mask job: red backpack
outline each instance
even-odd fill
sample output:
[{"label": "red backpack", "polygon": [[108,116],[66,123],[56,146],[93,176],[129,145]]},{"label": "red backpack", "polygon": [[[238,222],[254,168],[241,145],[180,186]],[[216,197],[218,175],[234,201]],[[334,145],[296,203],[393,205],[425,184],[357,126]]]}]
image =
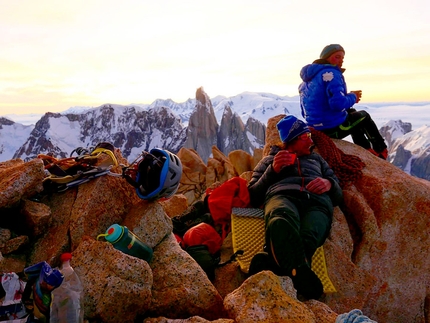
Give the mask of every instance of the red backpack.
[{"label": "red backpack", "polygon": [[216,254],[220,250],[222,243],[221,237],[212,226],[206,223],[201,223],[193,227],[188,230],[183,237],[182,242],[185,249],[191,246],[201,245],[205,245],[208,249],[209,253]]},{"label": "red backpack", "polygon": [[231,230],[231,216],[232,208],[235,207],[242,208],[249,207],[250,203],[250,198],[246,180],[238,176],[230,179],[222,184],[218,187],[212,190],[209,189],[205,192],[208,196],[208,205],[214,224],[215,228],[221,227],[222,232],[221,235],[222,242]]}]

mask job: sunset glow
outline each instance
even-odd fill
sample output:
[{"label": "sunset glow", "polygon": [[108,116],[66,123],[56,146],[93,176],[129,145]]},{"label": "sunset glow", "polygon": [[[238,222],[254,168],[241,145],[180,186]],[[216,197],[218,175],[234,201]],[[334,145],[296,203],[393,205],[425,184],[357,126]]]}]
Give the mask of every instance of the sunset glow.
[{"label": "sunset glow", "polygon": [[407,102],[430,101],[430,26],[427,21],[430,13],[430,2],[426,0],[396,1],[366,0],[353,4],[346,1],[240,1],[152,1],[138,0],[120,1],[80,0],[60,3],[49,0],[21,0],[12,1],[0,0],[0,114],[62,111],[72,106],[97,106],[107,103],[125,104],[138,103],[150,103],[159,98],[181,102],[194,97],[197,88],[203,86],[209,96],[233,96],[245,91],[273,93],[279,95],[295,96],[300,82],[299,72],[302,67],[316,59],[324,46],[331,43],[340,43],[346,50],[344,65],[346,69],[345,76],[349,90],[363,90],[362,102]]}]

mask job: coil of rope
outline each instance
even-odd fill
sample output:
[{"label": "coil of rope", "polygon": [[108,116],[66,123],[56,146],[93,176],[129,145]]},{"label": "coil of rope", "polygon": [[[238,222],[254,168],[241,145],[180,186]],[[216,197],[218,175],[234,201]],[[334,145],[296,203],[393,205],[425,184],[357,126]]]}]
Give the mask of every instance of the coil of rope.
[{"label": "coil of rope", "polygon": [[365,164],[358,156],[346,154],[336,147],[332,139],[322,132],[311,128],[312,139],[318,149],[318,153],[324,158],[332,169],[339,180],[341,188],[344,188],[352,184],[362,176],[362,170],[365,166]]}]

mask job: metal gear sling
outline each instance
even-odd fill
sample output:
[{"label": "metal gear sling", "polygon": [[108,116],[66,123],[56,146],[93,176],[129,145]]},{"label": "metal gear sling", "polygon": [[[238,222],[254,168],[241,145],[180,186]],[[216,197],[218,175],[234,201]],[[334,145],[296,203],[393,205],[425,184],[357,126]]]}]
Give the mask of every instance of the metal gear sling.
[{"label": "metal gear sling", "polygon": [[[107,142],[102,142],[93,148],[88,148],[78,147],[72,151],[69,158],[58,159],[49,155],[39,154],[37,157],[43,161],[46,174],[43,183],[45,193],[60,192],[87,182],[98,177],[105,175],[120,177],[124,178],[131,185],[136,189],[136,193],[141,199],[148,200],[153,200],[161,198],[170,198],[177,190],[182,174],[182,164],[179,158],[174,154],[166,150],[155,148],[149,152],[143,151],[129,166],[121,165],[122,169],[122,174],[111,172],[111,168],[119,165],[114,153],[115,147],[111,144]],[[73,154],[78,154],[74,158]]]},{"label": "metal gear sling", "polygon": [[[117,159],[114,154],[114,146],[107,142],[101,142],[93,148],[87,148],[79,147],[72,151],[69,158],[58,159],[49,155],[39,154],[37,157],[43,161],[45,171],[47,175],[43,181],[44,190],[46,193],[61,192],[89,181],[93,179],[110,173],[111,168],[118,165]],[[77,156],[73,157],[74,152]]]}]

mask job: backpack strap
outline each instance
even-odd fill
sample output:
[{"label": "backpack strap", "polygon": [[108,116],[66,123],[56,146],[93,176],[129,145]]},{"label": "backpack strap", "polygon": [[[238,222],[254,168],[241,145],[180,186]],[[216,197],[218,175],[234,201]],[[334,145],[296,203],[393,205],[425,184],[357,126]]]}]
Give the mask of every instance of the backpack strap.
[{"label": "backpack strap", "polygon": [[216,266],[218,267],[222,267],[234,261],[235,261],[238,256],[242,256],[244,254],[244,250],[237,250],[230,258],[230,259],[222,263],[220,263]]}]

